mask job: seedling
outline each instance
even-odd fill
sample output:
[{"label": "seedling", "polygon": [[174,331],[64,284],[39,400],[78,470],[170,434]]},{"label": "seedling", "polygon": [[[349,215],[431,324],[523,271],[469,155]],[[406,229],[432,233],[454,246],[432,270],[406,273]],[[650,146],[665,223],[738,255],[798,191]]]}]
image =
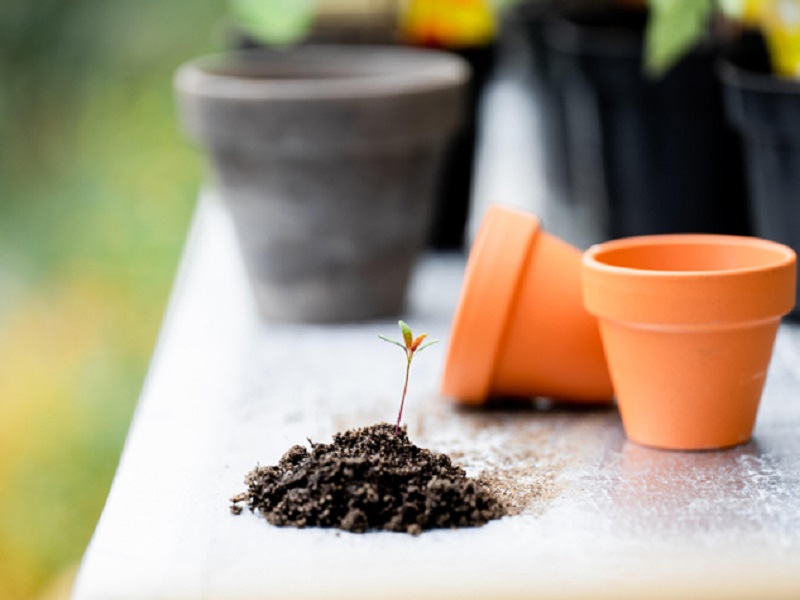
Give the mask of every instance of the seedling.
[{"label": "seedling", "polygon": [[399,431],[408,384],[411,363],[414,356],[426,348],[438,342],[440,340],[433,340],[423,343],[428,334],[424,333],[414,338],[411,328],[401,319],[398,323],[403,337],[403,343],[378,335],[380,339],[398,346],[404,351],[406,358],[405,380],[401,400],[401,404],[394,433],[395,437]]}]

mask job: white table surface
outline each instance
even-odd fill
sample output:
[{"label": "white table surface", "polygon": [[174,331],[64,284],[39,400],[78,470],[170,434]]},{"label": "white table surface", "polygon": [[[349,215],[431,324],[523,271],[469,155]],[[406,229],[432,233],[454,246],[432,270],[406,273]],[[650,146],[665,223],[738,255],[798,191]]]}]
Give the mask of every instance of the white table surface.
[{"label": "white table surface", "polygon": [[[733,450],[689,454],[651,451],[626,442],[616,410],[506,409],[487,412],[458,410],[437,395],[446,343],[431,348],[414,363],[405,416],[411,438],[420,445],[451,454],[472,475],[488,473],[515,495],[524,512],[475,529],[427,532],[418,537],[385,532],[357,535],[332,530],[275,528],[247,511],[235,518],[228,510],[228,498],[243,489],[243,475],[256,464],[274,464],[289,446],[310,439],[327,442],[335,431],[393,419],[402,382],[402,361],[396,348],[377,340],[376,333],[395,334],[395,321],[328,327],[267,324],[257,318],[227,214],[212,196],[201,201],[162,333],[107,503],[81,567],[73,595],[78,600],[190,598],[616,598],[800,598],[800,328],[784,326],[780,332],[753,441]],[[541,200],[535,163],[524,181],[508,182],[524,153],[503,134],[523,145],[528,137],[508,122],[485,139],[499,168],[478,172],[476,221],[490,200],[536,209]],[[417,274],[406,319],[416,328],[446,341],[463,269],[462,257],[426,259]],[[520,101],[518,88],[499,86],[493,92],[494,107],[502,113]]]},{"label": "white table surface", "polygon": [[[800,598],[800,331],[784,325],[780,333],[753,442],[733,450],[701,453],[671,453],[645,449],[626,441],[616,411],[517,410],[459,411],[436,395],[445,345],[432,348],[414,364],[406,415],[410,434],[418,444],[450,453],[473,475],[486,471],[529,496],[524,513],[469,530],[427,532],[418,537],[384,532],[357,535],[332,530],[276,528],[247,511],[236,518],[228,510],[228,497],[243,489],[242,475],[256,464],[274,464],[288,447],[307,438],[327,442],[335,431],[394,418],[403,369],[395,348],[377,340],[376,333],[394,333],[393,320],[346,326],[277,325],[258,321],[226,213],[213,198],[206,198],[199,208],[176,290],[108,501],[81,568],[75,590],[75,599],[148,598],[317,598],[644,597]],[[407,318],[418,328],[445,340],[463,266],[461,257],[427,259],[418,273]]]}]

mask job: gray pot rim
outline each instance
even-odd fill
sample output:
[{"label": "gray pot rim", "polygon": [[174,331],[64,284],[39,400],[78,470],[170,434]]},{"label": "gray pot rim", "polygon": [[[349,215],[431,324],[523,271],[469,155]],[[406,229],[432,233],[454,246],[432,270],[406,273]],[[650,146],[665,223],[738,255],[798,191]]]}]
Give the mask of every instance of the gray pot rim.
[{"label": "gray pot rim", "polygon": [[278,102],[338,99],[366,99],[407,94],[434,93],[465,83],[469,77],[469,68],[466,62],[456,55],[442,51],[392,46],[364,46],[308,45],[284,50],[265,51],[261,50],[233,51],[199,57],[184,64],[176,72],[175,87],[183,93],[211,98]]}]

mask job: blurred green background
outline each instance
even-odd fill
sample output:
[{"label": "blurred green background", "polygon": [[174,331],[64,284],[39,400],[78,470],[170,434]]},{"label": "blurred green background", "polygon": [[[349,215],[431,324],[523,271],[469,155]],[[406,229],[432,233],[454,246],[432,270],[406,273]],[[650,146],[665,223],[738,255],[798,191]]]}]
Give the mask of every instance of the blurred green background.
[{"label": "blurred green background", "polygon": [[211,50],[225,10],[224,0],[138,0],[131,2],[99,0],[0,0],[0,599],[55,597],[65,588],[89,540],[107,494],[158,331],[201,178],[201,158],[181,136],[175,116],[171,80],[175,67],[189,57]]}]

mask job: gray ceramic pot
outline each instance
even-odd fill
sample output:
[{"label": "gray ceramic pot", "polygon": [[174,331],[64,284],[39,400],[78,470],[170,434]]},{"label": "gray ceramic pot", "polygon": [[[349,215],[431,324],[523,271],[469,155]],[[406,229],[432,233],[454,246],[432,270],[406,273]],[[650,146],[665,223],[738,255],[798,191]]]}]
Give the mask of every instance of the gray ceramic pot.
[{"label": "gray ceramic pot", "polygon": [[449,54],[408,48],[308,46],[287,51],[234,53],[195,60],[179,68],[175,81],[182,121],[188,133],[207,148],[220,192],[231,212],[261,312],[267,317],[295,321],[347,321],[392,315],[402,312],[409,275],[429,231],[440,158],[446,141],[463,119],[463,99],[469,70],[463,61]]}]

